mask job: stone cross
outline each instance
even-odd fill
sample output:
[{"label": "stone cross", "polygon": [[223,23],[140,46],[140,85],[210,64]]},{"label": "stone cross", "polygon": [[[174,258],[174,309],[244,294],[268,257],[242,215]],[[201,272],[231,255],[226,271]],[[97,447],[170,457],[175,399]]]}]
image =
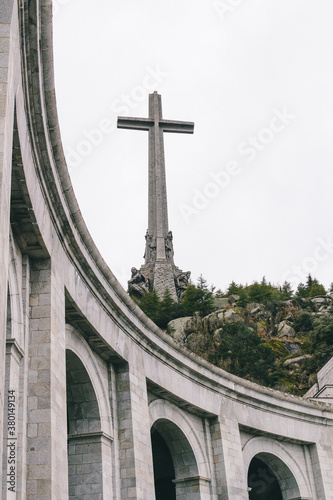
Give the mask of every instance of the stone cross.
[{"label": "stone cross", "polygon": [[163,120],[162,115],[162,111],[161,96],[156,91],[149,95],[149,118],[140,118],[118,117],[117,128],[128,129],[143,130],[149,132],[149,158],[148,221],[148,233],[153,240],[156,241],[156,260],[162,261],[166,259],[165,241],[167,240],[169,231],[168,226],[167,198],[166,185],[165,164],[163,132],[182,133],[193,133],[194,129],[194,123],[168,120]]}]

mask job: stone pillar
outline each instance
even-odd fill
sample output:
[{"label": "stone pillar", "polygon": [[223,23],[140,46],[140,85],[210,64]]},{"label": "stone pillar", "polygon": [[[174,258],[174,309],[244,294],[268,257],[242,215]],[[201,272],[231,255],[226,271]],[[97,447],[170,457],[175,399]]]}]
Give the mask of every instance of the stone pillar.
[{"label": "stone pillar", "polygon": [[11,492],[17,491],[18,487],[18,435],[19,387],[20,365],[23,353],[15,338],[8,338],[6,342],[6,356],[5,379],[5,421],[4,425],[5,433],[4,438],[3,471],[2,499],[12,498]]},{"label": "stone pillar", "polygon": [[328,428],[326,432],[323,436],[323,441],[315,445],[311,445],[310,452],[311,461],[315,484],[315,487],[318,499],[329,499],[333,498],[333,473],[332,475],[333,467],[333,440],[332,431],[331,434],[330,439],[328,439]]},{"label": "stone pillar", "polygon": [[31,268],[31,279],[29,339],[28,419],[27,452],[27,499],[49,500],[51,498],[64,499],[68,497],[67,456],[66,380],[65,345],[65,310],[63,285],[53,270],[49,259],[40,259],[33,262]]},{"label": "stone pillar", "polygon": [[151,442],[149,423],[148,405],[148,401],[145,376],[125,363],[118,368],[116,378],[118,419],[119,453],[120,471],[121,477],[120,481],[121,495],[121,500],[146,500],[155,498],[154,487],[154,479]]},{"label": "stone pillar", "polygon": [[210,485],[210,479],[199,477],[201,476],[195,476],[191,477],[173,480],[173,482],[176,486],[176,497],[183,500],[211,500]]},{"label": "stone pillar", "polygon": [[213,457],[217,487],[217,496],[219,500],[225,499],[232,500],[248,500],[247,483],[247,471],[244,470],[244,466],[241,441],[239,427],[237,421],[221,414],[218,419],[214,420],[211,425]]},{"label": "stone pillar", "polygon": [[105,436],[102,432],[91,432],[81,434],[68,436],[69,483],[69,499],[90,500],[92,497],[95,500],[103,500],[103,498],[112,498],[111,473],[112,475],[110,438]]},{"label": "stone pillar", "polygon": [[20,395],[18,413],[19,422],[18,437],[18,487],[17,500],[25,500],[27,497],[26,492],[27,470],[27,404],[28,382],[29,360],[27,354],[29,350],[29,307],[30,285],[30,261],[28,255],[23,255],[22,260],[22,299],[23,321],[23,338],[22,342],[24,354],[20,367]]}]

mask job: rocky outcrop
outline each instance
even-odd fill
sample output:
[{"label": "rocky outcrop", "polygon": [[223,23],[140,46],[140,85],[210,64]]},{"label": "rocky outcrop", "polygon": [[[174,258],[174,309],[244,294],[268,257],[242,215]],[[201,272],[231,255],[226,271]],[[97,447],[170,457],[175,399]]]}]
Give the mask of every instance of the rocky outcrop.
[{"label": "rocky outcrop", "polygon": [[301,356],[286,360],[283,364],[285,365],[283,366],[288,366],[297,363],[297,364],[302,361],[306,359],[311,358],[311,355],[304,355],[302,356]]},{"label": "rocky outcrop", "polygon": [[219,298],[214,298],[214,307],[217,311],[218,310],[225,308],[229,305],[229,299],[227,298],[217,297]]},{"label": "rocky outcrop", "polygon": [[173,320],[169,322],[167,327],[167,331],[170,335],[175,340],[179,342],[183,342],[186,337],[185,334],[185,325],[186,325],[188,321],[192,319],[191,317],[181,317],[183,318],[178,318]]},{"label": "rocky outcrop", "polygon": [[243,317],[240,313],[233,309],[229,309],[225,311],[224,316],[224,322],[227,324],[238,322],[244,322],[244,318]]},{"label": "rocky outcrop", "polygon": [[281,321],[277,327],[277,337],[280,338],[286,337],[290,338],[294,338],[296,335],[296,333],[293,327],[290,326],[286,320],[282,321]]},{"label": "rocky outcrop", "polygon": [[[252,302],[244,306],[239,306],[240,300],[237,295],[215,299],[215,311],[202,318],[198,313],[191,317],[182,318],[171,321],[168,325],[168,332],[176,340],[186,345],[189,350],[227,370],[229,365],[227,360],[222,359],[223,345],[226,340],[225,333],[230,334],[229,324],[241,323],[257,334],[265,344],[273,350],[275,357],[274,367],[272,367],[279,379],[279,383],[277,387],[284,391],[289,391],[299,395],[304,393],[312,383],[310,379],[312,375],[308,370],[306,361],[314,356],[308,354],[309,337],[313,328],[319,324],[333,318],[333,293],[326,296],[319,296],[308,299],[293,299],[285,301],[265,303]],[[232,331],[237,333],[237,328]]]}]

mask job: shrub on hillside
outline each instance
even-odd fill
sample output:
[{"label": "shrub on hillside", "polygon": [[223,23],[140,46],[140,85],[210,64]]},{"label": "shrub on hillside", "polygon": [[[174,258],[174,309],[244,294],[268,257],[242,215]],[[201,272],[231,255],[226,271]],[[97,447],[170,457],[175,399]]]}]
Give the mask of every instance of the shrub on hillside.
[{"label": "shrub on hillside", "polygon": [[279,371],[275,363],[275,355],[273,350],[268,346],[264,342],[257,334],[257,333],[243,323],[233,323],[224,326],[221,330],[221,342],[217,349],[216,358],[214,362],[235,375],[269,386],[275,386],[280,375]]},{"label": "shrub on hillside", "polygon": [[213,292],[209,290],[206,280],[201,275],[198,280],[197,286],[190,284],[187,288],[184,294],[181,304],[181,308],[182,316],[191,316],[198,312],[201,317],[207,316],[209,314],[214,310],[214,297]]}]

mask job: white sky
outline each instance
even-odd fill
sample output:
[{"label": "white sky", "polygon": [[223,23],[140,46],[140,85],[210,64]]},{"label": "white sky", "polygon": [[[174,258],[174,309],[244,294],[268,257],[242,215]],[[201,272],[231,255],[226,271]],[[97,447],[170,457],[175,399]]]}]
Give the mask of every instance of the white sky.
[{"label": "white sky", "polygon": [[[165,119],[195,121],[194,135],[164,134],[168,193],[169,225],[174,234],[175,263],[185,271],[190,270],[194,281],[201,274],[218,288],[225,289],[232,280],[244,284],[265,278],[276,284],[288,279],[294,286],[310,272],[327,287],[333,280],[333,4],[331,0],[95,0],[54,0],[54,42],[57,102],[63,142],[73,184],[85,221],[102,255],[120,282],[126,287],[131,267],[143,265],[144,237],[147,227],[148,132],[115,129],[117,115],[148,117],[148,94],[156,89],[162,95],[163,115]],[[219,186],[211,176],[225,177],[231,162],[236,162],[228,183]],[[280,114],[287,116],[282,120],[273,117]],[[247,144],[255,139],[255,146]]]}]

